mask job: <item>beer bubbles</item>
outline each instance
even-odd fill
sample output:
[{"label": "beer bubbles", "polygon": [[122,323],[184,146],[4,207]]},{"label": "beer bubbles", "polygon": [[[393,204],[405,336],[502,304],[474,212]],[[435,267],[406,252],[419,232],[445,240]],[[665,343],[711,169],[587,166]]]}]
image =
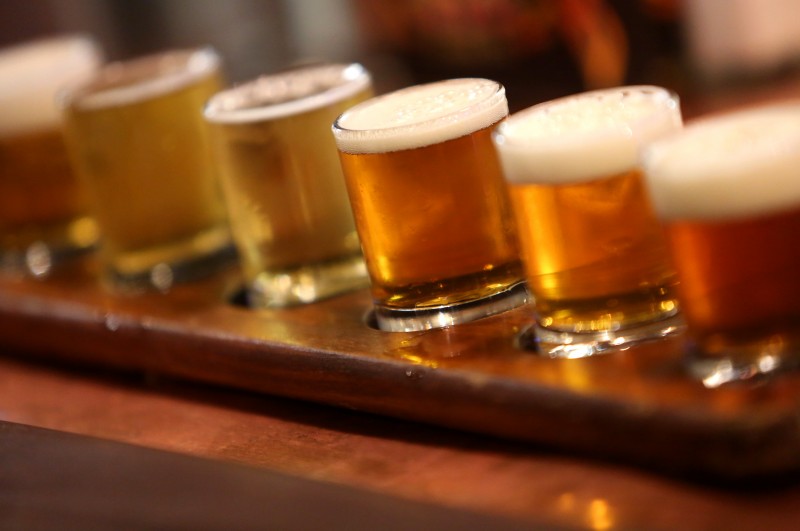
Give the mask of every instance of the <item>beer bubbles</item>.
[{"label": "beer bubbles", "polygon": [[673,261],[680,276],[679,295],[692,344],[690,368],[710,388],[732,380],[743,379],[799,364],[800,332],[800,248],[795,241],[800,231],[800,104],[795,103],[747,110],[705,119],[690,125],[680,134],[654,143],[643,154],[643,165],[656,211],[663,221]]},{"label": "beer bubbles", "polygon": [[494,139],[510,189],[519,228],[528,282],[535,298],[538,349],[554,357],[580,357],[672,333],[678,329],[674,271],[669,262],[661,231],[644,189],[638,164],[639,147],[681,127],[681,115],[675,95],[660,87],[634,86],[585,93],[540,104],[515,114],[498,127]]},{"label": "beer bubbles", "polygon": [[514,308],[527,300],[519,257],[516,230],[499,164],[490,139],[492,128],[508,114],[504,88],[494,81],[482,79],[458,79],[406,88],[362,103],[339,116],[333,128],[370,277],[376,318],[379,328],[394,331],[422,330],[458,324]]}]

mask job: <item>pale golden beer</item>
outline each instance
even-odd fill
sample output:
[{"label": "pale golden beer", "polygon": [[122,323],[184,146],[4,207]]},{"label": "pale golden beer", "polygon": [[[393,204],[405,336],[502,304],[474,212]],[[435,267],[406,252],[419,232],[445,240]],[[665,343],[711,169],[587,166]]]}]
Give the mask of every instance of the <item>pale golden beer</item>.
[{"label": "pale golden beer", "polygon": [[526,302],[515,224],[497,158],[491,142],[491,129],[509,113],[503,87],[495,82],[481,79],[459,79],[412,87],[367,101],[344,113],[333,126],[358,230],[369,271],[378,324],[382,329],[408,331],[451,325],[502,311]]},{"label": "pale golden beer", "polygon": [[311,302],[356,288],[367,287],[368,281],[335,143],[330,129],[334,119],[347,109],[373,95],[370,76],[360,65],[317,64],[266,76],[218,94],[209,101],[204,114],[212,129],[212,144],[230,214],[232,232],[239,251],[250,304],[254,306],[281,306]]},{"label": "pale golden beer", "polygon": [[[644,338],[630,330],[676,316],[675,273],[670,263],[662,233],[643,184],[637,158],[639,146],[680,128],[681,116],[676,98],[668,91],[655,87],[625,87],[585,93],[540,104],[514,115],[498,128],[495,141],[510,188],[519,228],[527,277],[534,299],[540,336],[550,343],[577,343],[599,341],[615,345]],[[567,354],[577,357],[578,346]]]},{"label": "pale golden beer", "polygon": [[207,128],[202,116],[202,108],[208,98],[223,86],[219,57],[210,49],[169,52],[106,66],[92,81],[67,93],[63,102],[68,144],[74,165],[89,190],[92,209],[100,226],[102,237],[101,249],[108,277],[116,287],[140,288],[150,286],[165,290],[175,281],[203,274],[223,262],[222,258],[231,247],[226,216],[210,154]]},{"label": "pale golden beer", "polygon": [[706,119],[690,125],[679,135],[653,144],[644,154],[643,163],[655,207],[664,223],[672,256],[680,278],[679,295],[689,333],[695,345],[693,365],[708,386],[772,371],[798,362],[800,358],[800,248],[796,241],[800,232],[800,108],[799,104],[760,108]]},{"label": "pale golden beer", "polygon": [[39,276],[47,275],[55,263],[72,254],[91,248],[97,241],[96,223],[88,214],[86,194],[70,168],[60,124],[60,115],[56,103],[56,94],[64,85],[77,82],[92,74],[99,66],[102,58],[98,46],[86,37],[68,35],[26,43],[0,51],[0,131],[0,269],[26,272]]}]

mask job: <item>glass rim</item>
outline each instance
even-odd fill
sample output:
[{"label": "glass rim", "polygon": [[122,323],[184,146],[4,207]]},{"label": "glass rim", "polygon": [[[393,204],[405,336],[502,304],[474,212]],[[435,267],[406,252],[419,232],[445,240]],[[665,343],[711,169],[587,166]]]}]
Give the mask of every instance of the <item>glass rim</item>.
[{"label": "glass rim", "polygon": [[[349,109],[336,118],[332,125],[332,130],[340,150],[355,153],[379,153],[424,147],[468,135],[476,131],[493,125],[508,115],[508,105],[504,86],[499,82],[484,78],[454,78],[409,86],[389,93],[374,97]],[[341,123],[354,113],[362,112],[368,108],[381,103],[440,85],[444,87],[471,83],[477,83],[494,86],[494,90],[484,98],[441,115],[404,124],[381,127],[357,128],[345,126]],[[466,126],[459,128],[456,134],[447,134],[447,130],[458,124],[466,122]],[[390,149],[381,149],[373,144],[382,144],[384,140],[392,142]],[[358,144],[362,142],[374,145],[370,147],[363,144],[360,149],[351,149],[352,144]]]},{"label": "glass rim", "polygon": [[18,43],[0,50],[0,78],[4,79],[0,87],[0,110],[3,114],[3,119],[0,123],[0,137],[12,136],[58,127],[60,119],[57,98],[64,86],[85,81],[99,69],[103,61],[103,52],[97,41],[87,34],[79,33],[65,33]]},{"label": "glass rim", "polygon": [[800,160],[800,99],[795,99],[745,107],[703,116],[688,123],[682,130],[650,144],[641,152],[640,161],[655,209],[662,220],[730,221],[788,211],[800,207],[800,182],[797,177]]},{"label": "glass rim", "polygon": [[[631,171],[639,166],[639,152],[643,145],[670,134],[682,126],[679,98],[674,91],[654,85],[631,85],[583,92],[539,103],[513,114],[493,131],[492,139],[500,158],[506,180],[512,183],[527,184],[570,184],[585,183]],[[626,117],[623,98],[643,96],[653,101],[651,106]],[[607,117],[603,111],[586,127],[576,120],[584,120],[586,112],[578,115],[585,103],[597,109],[610,105]]]},{"label": "glass rim", "polygon": [[[0,49],[0,77],[5,78],[0,88],[0,95],[12,94],[29,86],[33,83],[44,81],[51,85],[60,82],[61,76],[55,74],[63,73],[68,76],[77,66],[86,64],[97,65],[101,59],[102,51],[97,41],[87,34],[79,33],[65,33],[21,42]],[[38,59],[42,64],[32,68],[32,63]],[[24,69],[22,77],[12,70]]]},{"label": "glass rim", "polygon": [[63,88],[57,100],[62,108],[72,107],[82,110],[90,110],[121,106],[151,100],[179,90],[220,70],[222,59],[211,45],[193,48],[172,49],[105,64],[93,75],[82,83]]},{"label": "glass rim", "polygon": [[628,133],[636,126],[655,120],[657,116],[664,112],[668,112],[679,107],[680,101],[679,95],[674,91],[664,87],[653,85],[628,85],[587,91],[560,97],[537,104],[512,114],[497,129],[493,135],[504,143],[523,146],[527,144],[537,144],[548,141],[547,137],[535,137],[520,135],[516,135],[510,130],[514,128],[517,122],[525,121],[533,115],[573,102],[618,93],[624,97],[626,93],[633,93],[644,94],[651,93],[656,96],[667,105],[655,107],[652,112],[631,122],[600,127],[596,129],[575,132],[570,135],[576,138],[589,138],[616,132]]},{"label": "glass rim", "polygon": [[[331,63],[326,62],[298,66],[270,74],[264,75],[239,85],[219,92],[210,98],[204,107],[203,114],[206,120],[213,123],[227,124],[250,123],[278,119],[312,111],[346,99],[371,86],[372,80],[370,73],[359,63]],[[317,76],[323,76],[327,74],[331,75],[330,84],[321,90],[300,91],[296,97],[292,95],[290,87],[284,100],[279,100],[275,94],[276,102],[260,101],[248,106],[247,96],[264,97],[270,89],[278,90],[287,88],[294,78],[309,77],[313,80]],[[336,75],[339,82],[333,81]]]}]

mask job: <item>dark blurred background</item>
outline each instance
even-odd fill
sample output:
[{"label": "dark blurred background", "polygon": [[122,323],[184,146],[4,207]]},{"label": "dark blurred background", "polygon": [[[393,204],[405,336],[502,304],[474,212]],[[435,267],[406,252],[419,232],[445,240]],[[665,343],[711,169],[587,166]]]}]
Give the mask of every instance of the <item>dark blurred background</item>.
[{"label": "dark blurred background", "polygon": [[0,5],[0,45],[7,45],[55,33],[80,32],[91,34],[102,44],[109,60],[123,59],[167,48],[211,44],[222,53],[231,82],[241,81],[306,60],[360,61],[373,72],[379,93],[417,82],[461,76],[493,77],[506,85],[512,111],[546,99],[583,90],[623,84],[646,83],[665,85],[682,95],[704,93],[796,75],[800,64],[800,0],[252,0],[1,0]]}]

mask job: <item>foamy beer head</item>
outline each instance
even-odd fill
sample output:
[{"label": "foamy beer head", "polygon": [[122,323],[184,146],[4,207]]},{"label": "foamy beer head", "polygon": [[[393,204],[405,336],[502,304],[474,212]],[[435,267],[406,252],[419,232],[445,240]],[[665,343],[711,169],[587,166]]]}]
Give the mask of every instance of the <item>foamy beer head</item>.
[{"label": "foamy beer head", "polygon": [[660,216],[666,220],[724,220],[756,216],[797,207],[800,201],[800,103],[757,108],[700,120],[686,127],[681,133],[655,143],[644,151],[642,161],[654,204]]},{"label": "foamy beer head", "polygon": [[496,82],[483,79],[456,79],[412,87],[374,98],[347,111],[335,122],[334,132],[339,150],[348,153],[360,154],[390,152],[418,148],[454,139],[493,125],[508,114],[508,107],[504,88]]},{"label": "foamy beer head", "polygon": [[498,127],[495,139],[507,179],[512,182],[529,182],[559,184],[584,182],[629,171],[637,166],[640,146],[680,127],[682,122],[678,101],[674,94],[662,88],[650,86],[633,86],[589,92],[544,103],[515,114]]},{"label": "foamy beer head", "polygon": [[211,98],[204,110],[205,118],[211,122],[232,124],[274,120],[311,111],[351,97],[371,86],[371,76],[360,64],[319,64],[300,67],[275,74],[263,76],[253,81],[222,92]]},{"label": "foamy beer head", "polygon": [[23,44],[0,51],[0,78],[3,82],[0,86],[0,137],[57,127],[61,118],[56,103],[56,94],[63,88],[86,78],[97,69],[103,59],[100,49],[91,38],[80,36],[63,36]]}]

